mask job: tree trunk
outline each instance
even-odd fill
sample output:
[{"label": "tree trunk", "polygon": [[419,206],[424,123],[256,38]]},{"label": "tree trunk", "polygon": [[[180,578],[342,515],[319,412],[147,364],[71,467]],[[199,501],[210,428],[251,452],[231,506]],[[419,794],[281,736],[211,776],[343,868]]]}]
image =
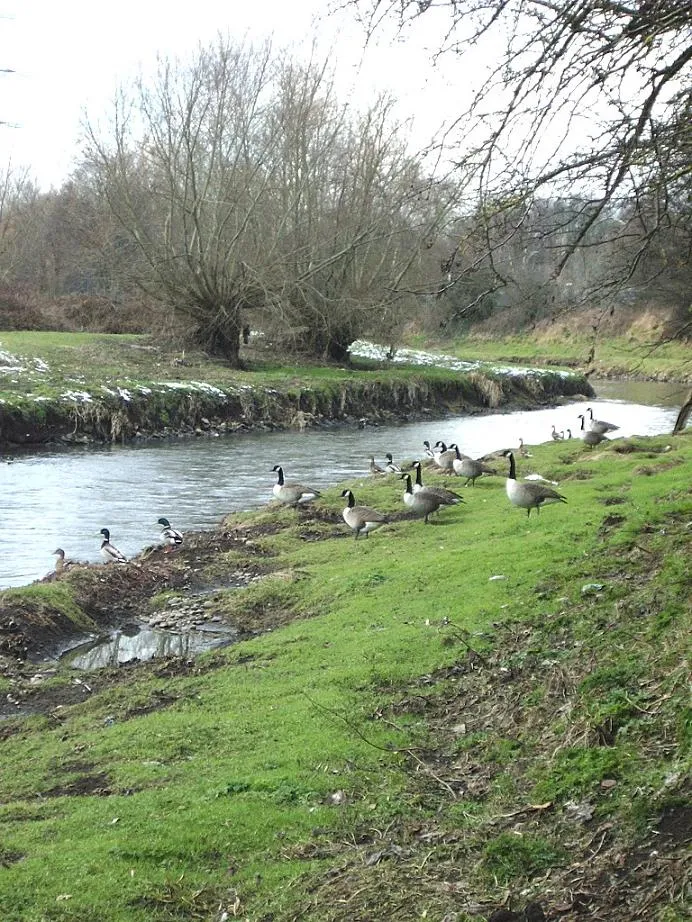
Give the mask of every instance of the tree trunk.
[{"label": "tree trunk", "polygon": [[196,338],[199,344],[209,355],[224,359],[232,368],[241,368],[242,364],[239,356],[242,328],[241,319],[226,315],[213,317],[207,324],[198,328]]},{"label": "tree trunk", "polygon": [[673,429],[672,434],[677,434],[682,432],[685,428],[689,417],[692,412],[692,389],[689,393],[685,402],[682,406],[678,415]]},{"label": "tree trunk", "polygon": [[348,362],[350,357],[349,355],[350,337],[347,341],[330,337],[327,343],[325,351],[327,358],[333,361],[340,362]]}]

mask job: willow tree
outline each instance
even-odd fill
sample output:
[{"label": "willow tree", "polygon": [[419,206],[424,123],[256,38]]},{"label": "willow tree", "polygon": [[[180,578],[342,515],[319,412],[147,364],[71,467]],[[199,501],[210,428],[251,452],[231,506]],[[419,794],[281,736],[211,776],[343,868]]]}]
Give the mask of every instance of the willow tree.
[{"label": "willow tree", "polygon": [[412,293],[424,275],[425,242],[443,221],[453,199],[432,193],[430,180],[422,175],[417,156],[409,150],[403,129],[392,117],[392,102],[387,96],[378,97],[364,112],[354,115],[350,107],[339,103],[332,85],[320,71],[295,65],[286,69],[273,115],[283,146],[277,151],[281,165],[281,181],[277,189],[277,211],[283,218],[277,244],[280,251],[283,281],[279,301],[284,322],[292,330],[295,345],[317,355],[343,361],[352,342],[367,333],[392,342],[411,308],[417,303]]},{"label": "willow tree", "polygon": [[311,352],[343,359],[349,344],[378,318],[391,320],[392,293],[417,261],[416,235],[435,218],[429,214],[411,219],[415,169],[391,120],[387,103],[377,102],[361,116],[338,104],[326,66],[314,61],[301,66],[266,45],[261,50],[220,40],[212,47],[202,50],[189,67],[163,60],[153,82],[141,80],[118,96],[111,122],[105,129],[89,128],[85,162],[118,219],[135,242],[140,257],[131,262],[140,286],[190,320],[196,340],[207,350],[239,364],[239,337],[249,312],[259,310],[281,324]]},{"label": "willow tree", "polygon": [[263,245],[267,225],[263,201],[270,183],[271,166],[268,154],[275,140],[267,131],[266,107],[270,99],[273,75],[270,47],[234,46],[220,39],[213,47],[202,49],[190,65],[162,60],[152,82],[141,79],[118,94],[110,124],[103,129],[90,124],[84,158],[116,217],[137,245],[139,257],[133,264],[139,285],[148,293],[190,320],[196,341],[212,354],[225,357],[232,365],[239,365],[239,341],[245,312],[265,303]]}]

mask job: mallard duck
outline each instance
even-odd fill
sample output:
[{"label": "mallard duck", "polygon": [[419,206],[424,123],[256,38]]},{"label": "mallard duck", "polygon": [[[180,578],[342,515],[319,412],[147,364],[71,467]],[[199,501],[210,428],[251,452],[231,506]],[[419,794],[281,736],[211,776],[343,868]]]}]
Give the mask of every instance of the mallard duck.
[{"label": "mallard duck", "polygon": [[537,515],[542,505],[559,502],[566,503],[566,498],[551,488],[535,482],[517,481],[516,476],[516,470],[514,454],[510,449],[502,453],[509,459],[510,468],[506,484],[506,492],[511,504],[527,509],[527,516],[530,516],[531,509],[536,508]]},{"label": "mallard duck", "polygon": [[127,559],[115,546],[110,543],[110,534],[109,529],[103,528],[99,531],[103,538],[100,550],[101,556],[105,563],[117,562],[118,563],[126,563]]},{"label": "mallard duck", "polygon": [[162,525],[161,538],[162,542],[166,547],[166,552],[170,552],[174,547],[179,546],[183,543],[183,534],[171,527],[169,519],[162,517],[158,519],[157,524]]},{"label": "mallard duck", "polygon": [[371,456],[369,460],[369,471],[371,475],[383,475],[386,471],[375,462],[374,456]]},{"label": "mallard duck", "polygon": [[387,453],[385,456],[387,462],[385,466],[385,471],[388,473],[401,473],[401,469],[398,465],[393,462],[393,457],[391,453]]},{"label": "mallard duck", "polygon": [[60,574],[71,565],[75,562],[65,558],[65,551],[59,547],[52,552],[56,557],[55,566],[54,568],[56,573]]},{"label": "mallard duck", "polygon": [[528,458],[533,456],[526,448],[524,443],[523,438],[519,438],[519,454],[523,457]]},{"label": "mallard duck", "polygon": [[362,533],[367,537],[369,533],[385,524],[389,521],[387,516],[367,506],[356,505],[355,498],[350,489],[344,489],[341,495],[347,499],[347,504],[342,513],[345,523],[353,530],[356,541]]},{"label": "mallard duck", "polygon": [[296,482],[289,482],[285,480],[283,468],[279,465],[275,465],[272,469],[272,472],[277,473],[277,482],[273,487],[272,492],[277,499],[284,504],[296,507],[310,502],[321,495],[319,491],[305,486]]}]

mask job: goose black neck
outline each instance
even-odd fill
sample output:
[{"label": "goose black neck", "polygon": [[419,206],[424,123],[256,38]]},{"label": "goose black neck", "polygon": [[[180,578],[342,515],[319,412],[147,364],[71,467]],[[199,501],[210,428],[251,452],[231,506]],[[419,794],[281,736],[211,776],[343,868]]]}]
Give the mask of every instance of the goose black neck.
[{"label": "goose black neck", "polygon": [[355,506],[355,499],[353,493],[349,490],[347,494],[347,503],[349,508],[351,508]]},{"label": "goose black neck", "polygon": [[510,466],[509,475],[509,479],[516,480],[516,468],[514,455],[511,451],[508,455]]},{"label": "goose black neck", "polygon": [[581,421],[581,428],[580,426],[581,431],[584,431],[585,427],[585,419],[584,415],[580,414],[579,417]]},{"label": "goose black neck", "polygon": [[420,463],[415,465],[416,471],[416,485],[423,487],[422,486],[422,480],[421,467]]},{"label": "goose black neck", "polygon": [[283,486],[284,482],[284,476],[283,469],[280,465],[277,469],[278,484]]},{"label": "goose black neck", "polygon": [[411,479],[410,475],[406,474],[404,480],[405,478],[406,487],[405,492],[410,493],[412,493]]}]

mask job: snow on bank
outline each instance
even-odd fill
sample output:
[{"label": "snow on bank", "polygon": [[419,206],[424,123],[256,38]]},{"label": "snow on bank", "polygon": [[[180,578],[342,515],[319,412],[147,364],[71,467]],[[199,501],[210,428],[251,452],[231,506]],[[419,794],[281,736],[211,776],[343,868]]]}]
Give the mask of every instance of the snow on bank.
[{"label": "snow on bank", "polygon": [[392,357],[388,348],[368,341],[358,340],[351,345],[350,350],[351,355],[376,361],[389,361],[393,363],[418,365],[426,367],[438,367],[463,372],[484,371],[510,376],[522,376],[531,375],[540,377],[546,375],[557,375],[565,378],[575,376],[571,371],[514,366],[502,366],[491,362],[473,361],[465,361],[449,355],[408,349],[398,349]]}]

